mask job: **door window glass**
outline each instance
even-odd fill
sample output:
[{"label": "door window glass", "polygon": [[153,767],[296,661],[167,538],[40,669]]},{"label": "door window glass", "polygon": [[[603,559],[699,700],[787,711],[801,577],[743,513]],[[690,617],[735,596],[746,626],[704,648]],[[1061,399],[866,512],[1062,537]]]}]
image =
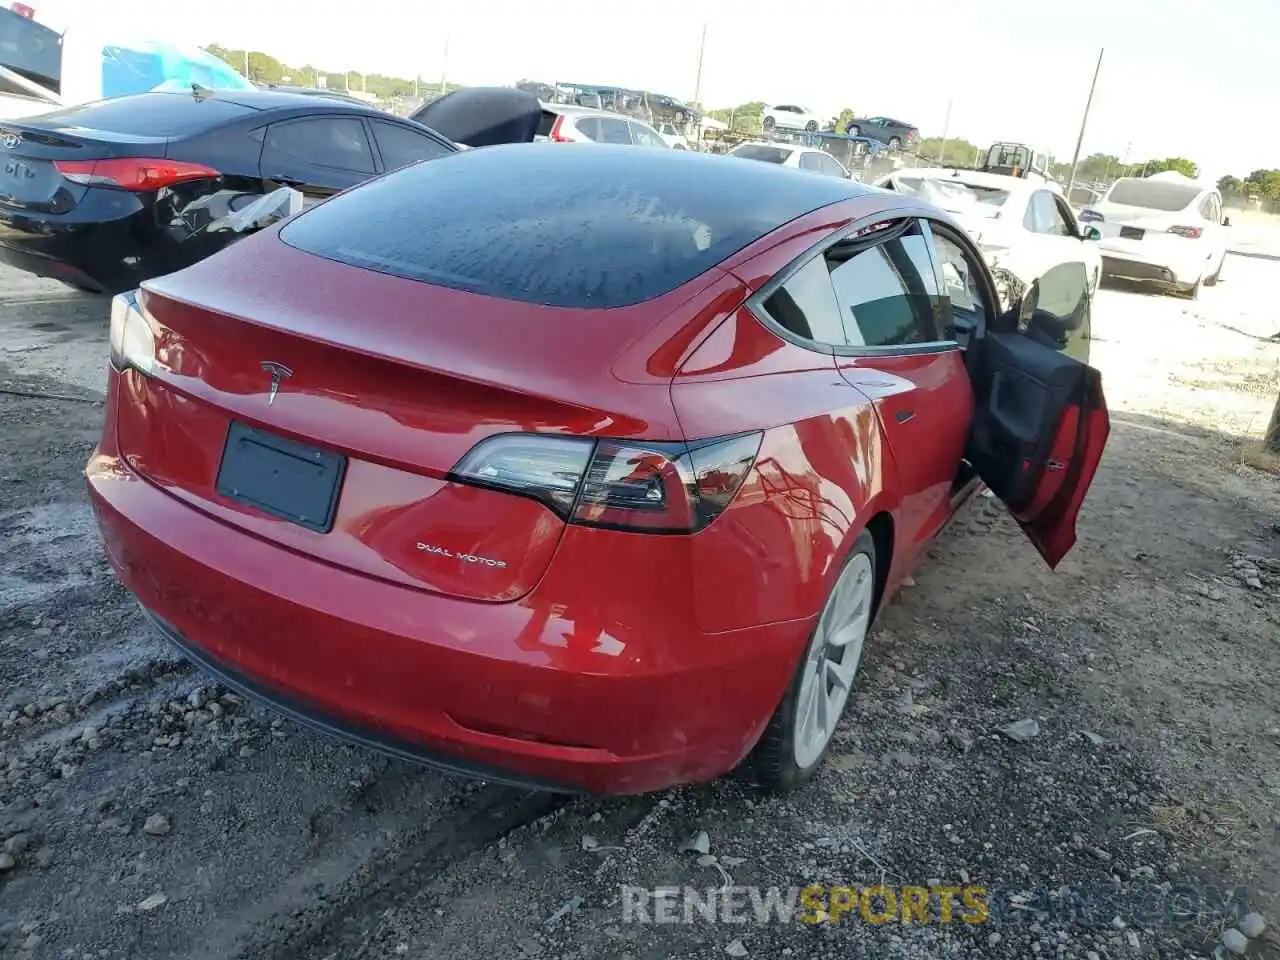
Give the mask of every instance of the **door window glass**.
[{"label": "door window glass", "polygon": [[634,143],[639,146],[653,148],[668,148],[667,143],[654,133],[648,129],[638,124],[630,124],[631,134]]},{"label": "door window glass", "polygon": [[939,335],[937,320],[939,293],[927,243],[916,222],[908,231],[869,246],[860,238],[838,244],[827,251],[825,256],[843,319],[847,343],[853,346],[886,347],[936,342],[945,338]]},{"label": "door window glass", "polygon": [[940,294],[943,315],[946,323],[953,327],[959,322],[970,330],[980,330],[994,315],[992,306],[988,301],[981,279],[982,268],[966,249],[936,228],[933,232],[934,246],[943,285]]},{"label": "door window glass", "polygon": [[372,125],[382,158],[385,170],[389,171],[419,161],[439,157],[451,152],[448,148],[431,137],[400,125],[383,121],[374,121]]},{"label": "door window glass", "polygon": [[1059,210],[1052,194],[1046,191],[1037,191],[1032,197],[1024,218],[1024,226],[1032,232],[1044,235],[1059,236],[1071,236],[1071,230]]},{"label": "door window glass", "polygon": [[269,127],[264,146],[264,162],[270,159],[280,162],[323,166],[360,173],[374,173],[374,167],[371,149],[361,120],[338,117],[326,117],[281,123]]},{"label": "door window glass", "polygon": [[629,126],[625,120],[610,118],[599,118],[600,135],[598,141],[603,143],[628,144],[632,143]]}]

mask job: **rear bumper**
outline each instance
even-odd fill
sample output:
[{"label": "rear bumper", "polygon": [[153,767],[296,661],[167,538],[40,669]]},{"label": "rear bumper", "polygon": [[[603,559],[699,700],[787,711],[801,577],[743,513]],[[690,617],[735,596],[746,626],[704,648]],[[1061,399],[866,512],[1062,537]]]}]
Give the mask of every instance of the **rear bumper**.
[{"label": "rear bumper", "polygon": [[[1143,249],[1139,242],[1105,241],[1098,242],[1104,276],[1180,285],[1191,285],[1203,276],[1205,264],[1202,249],[1194,249],[1176,254],[1172,251]],[[1183,241],[1190,245],[1195,241]]]},{"label": "rear bumper", "polygon": [[20,216],[0,208],[0,262],[33,275],[63,280],[100,293],[112,294],[135,288],[144,280],[172,271],[168,234],[154,226],[144,211],[130,210],[123,216],[92,221],[93,211],[76,207],[76,221],[69,220],[70,215],[55,216],[42,214]]},{"label": "rear bumper", "polygon": [[[108,435],[86,468],[90,497],[113,569],[169,639],[225,682],[310,725],[393,755],[471,776],[569,791],[640,793],[718,776],[738,765],[755,743],[783,694],[813,621],[790,621],[717,634],[701,633],[678,598],[645,612],[634,608],[634,577],[602,577],[589,585],[555,576],[556,563],[533,592],[517,603],[477,603],[442,597],[335,568],[227,526],[180,501],[136,475],[112,449]],[[602,551],[596,563],[607,570],[618,545],[585,530]],[[601,596],[610,582],[619,584],[614,596]]]}]

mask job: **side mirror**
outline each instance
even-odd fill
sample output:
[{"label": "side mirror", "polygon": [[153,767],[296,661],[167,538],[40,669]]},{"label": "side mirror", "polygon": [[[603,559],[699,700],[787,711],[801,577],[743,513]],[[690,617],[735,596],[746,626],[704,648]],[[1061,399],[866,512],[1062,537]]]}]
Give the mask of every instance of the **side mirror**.
[{"label": "side mirror", "polygon": [[1101,232],[1094,226],[1089,225],[1083,227],[1081,233],[1082,239],[1088,241],[1099,241],[1102,237]]},{"label": "side mirror", "polygon": [[1222,227],[1232,227],[1231,221],[1229,217],[1224,217],[1222,223]]}]

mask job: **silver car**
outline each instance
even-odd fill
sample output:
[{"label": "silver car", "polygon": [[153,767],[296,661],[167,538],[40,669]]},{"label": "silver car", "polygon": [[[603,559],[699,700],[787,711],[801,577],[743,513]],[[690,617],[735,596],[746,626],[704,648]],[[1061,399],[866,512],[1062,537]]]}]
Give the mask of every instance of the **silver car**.
[{"label": "silver car", "polygon": [[535,139],[560,143],[585,142],[622,144],[661,149],[671,149],[668,143],[649,125],[636,119],[601,109],[574,105],[543,102],[542,117]]}]

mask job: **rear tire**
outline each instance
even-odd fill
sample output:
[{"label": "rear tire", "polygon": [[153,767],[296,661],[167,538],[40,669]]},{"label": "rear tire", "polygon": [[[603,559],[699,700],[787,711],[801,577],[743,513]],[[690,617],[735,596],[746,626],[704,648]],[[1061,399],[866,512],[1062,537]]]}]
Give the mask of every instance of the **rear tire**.
[{"label": "rear tire", "polygon": [[767,131],[774,129],[776,122],[772,116],[766,116],[763,120],[762,125],[764,130]]},{"label": "rear tire", "polygon": [[860,136],[860,127],[854,125],[847,128],[846,133],[847,136],[854,136],[852,137]]},{"label": "rear tire", "polygon": [[817,131],[818,127],[817,122],[811,120],[806,124],[804,128],[806,132],[813,133]]},{"label": "rear tire", "polygon": [[875,540],[867,530],[858,537],[838,576],[785,694],[747,762],[757,784],[769,791],[792,790],[809,780],[821,767],[850,697],[868,631],[875,615],[878,592]]}]

